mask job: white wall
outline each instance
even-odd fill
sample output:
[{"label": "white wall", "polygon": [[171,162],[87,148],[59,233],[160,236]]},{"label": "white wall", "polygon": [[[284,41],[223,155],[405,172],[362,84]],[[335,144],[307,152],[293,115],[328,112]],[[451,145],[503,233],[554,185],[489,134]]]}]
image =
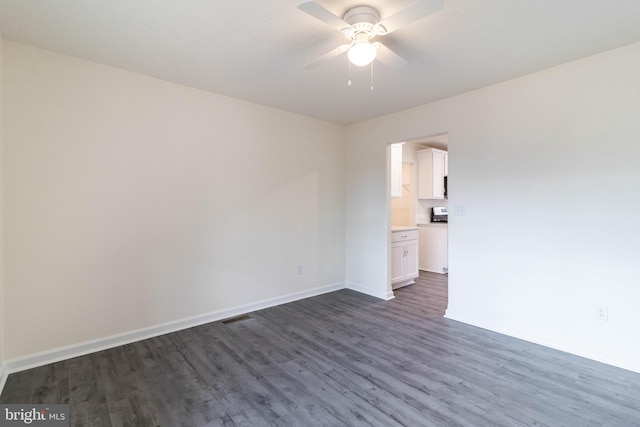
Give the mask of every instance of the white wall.
[{"label": "white wall", "polygon": [[[9,42],[4,42],[5,97],[5,208],[7,328],[6,357],[10,359],[150,326],[344,282],[344,127]],[[303,275],[297,275],[297,264],[303,264]]]},{"label": "white wall", "polygon": [[[5,289],[4,280],[5,276],[4,271],[4,137],[3,114],[3,89],[4,85],[3,72],[3,43],[2,36],[0,36],[0,381],[2,381],[4,368],[5,355],[5,302],[4,297]],[[0,382],[0,390],[4,384]]]},{"label": "white wall", "polygon": [[415,226],[415,186],[412,185],[412,168],[416,167],[415,164],[407,162],[401,162],[401,178],[402,180],[401,197],[392,198],[390,207],[391,211],[391,222],[392,226]]},{"label": "white wall", "polygon": [[[450,204],[452,213],[456,206],[465,206],[466,216],[449,216],[450,287],[448,317],[559,348],[640,372],[640,342],[636,328],[640,323],[640,266],[639,262],[640,159],[640,44],[636,44],[438,102],[348,127],[347,132],[347,211],[346,270],[348,283],[355,283],[372,294],[383,293],[387,288],[388,212],[385,179],[386,143],[449,132]],[[595,320],[594,307],[597,303],[609,306],[609,322]]]},{"label": "white wall", "polygon": [[[2,45],[4,102],[4,205],[6,358],[10,359],[178,319],[342,282],[345,276],[350,287],[384,298],[388,296],[388,252],[387,143],[449,132],[451,208],[463,204],[468,214],[450,218],[450,317],[640,371],[640,341],[635,339],[640,313],[633,305],[640,295],[636,211],[640,204],[640,170],[634,165],[640,153],[640,125],[636,119],[640,104],[640,44],[633,45],[470,93],[348,127],[344,177],[343,127],[4,41]],[[594,320],[594,304],[608,305],[609,322]],[[493,218],[496,206],[504,214],[499,222]],[[297,264],[304,264],[304,275],[296,276]]]},{"label": "white wall", "polygon": [[387,166],[388,162],[389,143],[400,142],[401,138],[382,139],[370,134],[365,126],[352,126],[347,129],[346,160],[347,158],[345,187],[346,195],[346,210],[345,215],[346,229],[345,240],[346,262],[346,287],[380,298],[392,297],[390,282],[388,245],[390,220],[389,181]]}]

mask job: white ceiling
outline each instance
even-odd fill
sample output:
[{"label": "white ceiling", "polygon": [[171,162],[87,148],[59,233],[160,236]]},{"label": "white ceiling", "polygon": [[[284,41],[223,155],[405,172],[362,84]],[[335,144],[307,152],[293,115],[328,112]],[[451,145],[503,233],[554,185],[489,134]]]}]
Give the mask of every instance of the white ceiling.
[{"label": "white ceiling", "polygon": [[428,147],[435,148],[447,151],[448,149],[448,134],[443,134],[439,135],[429,137],[417,139],[412,141],[406,141],[410,143],[417,145],[415,146],[427,148]]},{"label": "white ceiling", "polygon": [[[348,124],[394,112],[513,78],[596,53],[640,41],[640,0],[445,0],[443,10],[386,36],[383,41],[410,62],[403,70],[393,71],[376,61],[374,68],[374,92],[369,91],[369,69],[353,68],[353,86],[347,87],[347,59],[344,55],[314,70],[303,69],[304,64],[345,41],[340,33],[296,9],[296,0],[0,0],[0,33],[7,39],[206,90],[335,122]],[[414,0],[317,0],[340,17],[348,8],[365,3],[377,8],[383,18],[411,4]]]}]

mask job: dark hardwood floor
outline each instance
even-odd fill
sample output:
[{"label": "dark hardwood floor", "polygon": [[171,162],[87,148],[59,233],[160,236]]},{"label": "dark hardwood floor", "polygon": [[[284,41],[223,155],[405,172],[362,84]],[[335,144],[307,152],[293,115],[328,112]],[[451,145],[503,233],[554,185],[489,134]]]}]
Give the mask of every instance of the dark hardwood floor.
[{"label": "dark hardwood floor", "polygon": [[442,318],[447,302],[447,276],[422,273],[416,284],[397,290],[395,300],[382,301],[347,290],[332,293],[252,313],[248,319],[230,323],[216,322],[10,375],[0,399],[1,403],[69,403],[73,426],[363,426],[640,426],[640,375]]}]

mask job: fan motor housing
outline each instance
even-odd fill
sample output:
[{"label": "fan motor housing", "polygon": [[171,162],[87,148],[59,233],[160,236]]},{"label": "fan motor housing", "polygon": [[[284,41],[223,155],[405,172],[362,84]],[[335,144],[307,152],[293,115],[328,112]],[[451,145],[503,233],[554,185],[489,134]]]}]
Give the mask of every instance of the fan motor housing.
[{"label": "fan motor housing", "polygon": [[344,15],[343,20],[353,26],[363,23],[369,24],[372,26],[379,22],[379,15],[376,9],[368,6],[359,6],[348,10]]},{"label": "fan motor housing", "polygon": [[356,36],[359,34],[365,33],[369,39],[375,36],[374,26],[379,22],[379,15],[376,9],[368,6],[359,6],[348,10],[343,17],[344,21],[351,25],[351,28],[345,29],[343,31],[348,38],[355,40]]}]

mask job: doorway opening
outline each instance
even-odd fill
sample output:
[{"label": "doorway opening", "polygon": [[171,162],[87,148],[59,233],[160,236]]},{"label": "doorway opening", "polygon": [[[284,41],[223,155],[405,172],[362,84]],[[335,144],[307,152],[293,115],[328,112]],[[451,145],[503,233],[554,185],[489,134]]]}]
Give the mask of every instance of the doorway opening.
[{"label": "doorway opening", "polygon": [[[390,243],[389,241],[390,292],[401,292],[408,295],[417,291],[409,292],[410,286],[416,284],[415,288],[423,287],[436,282],[445,284],[445,289],[433,297],[446,298],[448,294],[449,225],[448,220],[448,175],[449,147],[448,134],[440,134],[430,137],[421,138],[391,145],[389,152],[389,187],[388,198]],[[412,238],[416,238],[415,245],[416,253],[411,253],[414,247],[411,243]]]}]

